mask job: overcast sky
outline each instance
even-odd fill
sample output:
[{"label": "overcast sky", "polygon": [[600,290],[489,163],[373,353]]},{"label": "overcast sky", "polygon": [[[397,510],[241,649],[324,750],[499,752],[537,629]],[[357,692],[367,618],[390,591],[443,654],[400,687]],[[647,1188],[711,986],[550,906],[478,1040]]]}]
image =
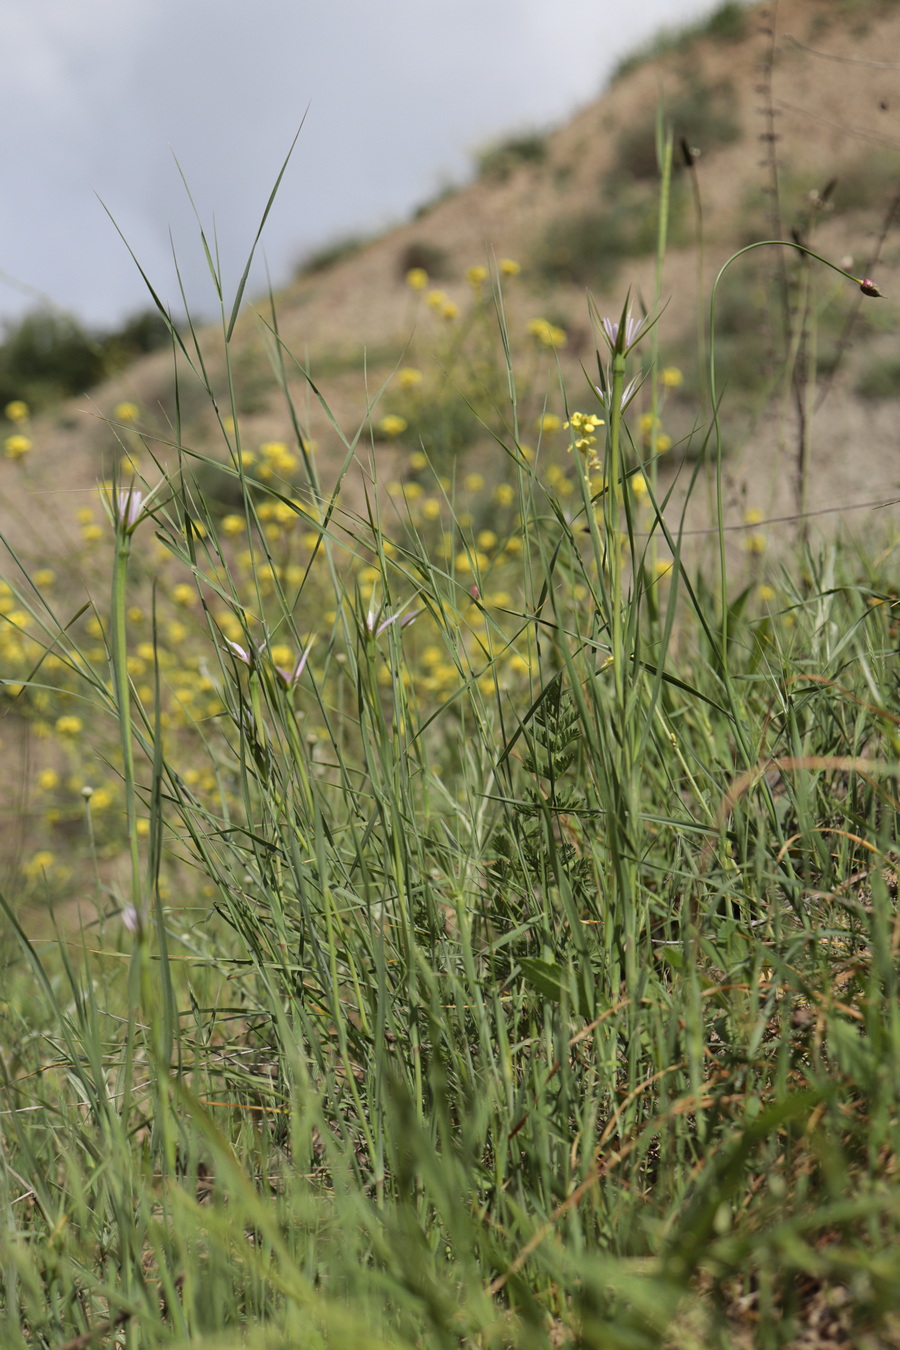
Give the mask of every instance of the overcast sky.
[{"label": "overcast sky", "polygon": [[306,120],[262,241],[274,283],[284,281],[303,254],[338,236],[390,226],[445,185],[468,179],[475,151],[506,133],[551,126],[600,93],[616,61],[649,39],[661,25],[682,24],[716,8],[713,0],[311,0],[0,0],[0,32],[5,59],[0,89],[0,318],[34,306],[37,292],[94,325],[110,325],[149,304],[143,283],[101,200],[165,301],[180,310],[169,231],[195,313],[210,315],[215,302],[176,158],[205,227],[216,230],[228,287],[234,290],[278,170],[305,112]]}]

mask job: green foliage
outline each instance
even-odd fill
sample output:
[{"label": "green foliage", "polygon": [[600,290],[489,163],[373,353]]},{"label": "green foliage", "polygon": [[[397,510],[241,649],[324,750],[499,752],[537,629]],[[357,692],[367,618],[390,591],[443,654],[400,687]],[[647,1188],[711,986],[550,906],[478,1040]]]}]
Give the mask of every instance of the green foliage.
[{"label": "green foliage", "polygon": [[112,373],[137,359],[154,351],[172,347],[172,337],[169,323],[156,309],[148,309],[127,319],[116,329],[102,336],[100,340],[106,373]]},{"label": "green foliage", "polygon": [[105,367],[101,343],[70,316],[49,311],[37,310],[6,326],[0,344],[0,403],[22,398],[33,407],[39,407],[54,400],[85,391],[102,377]]},{"label": "green foliage", "polygon": [[84,392],[142,355],[172,345],[169,321],[153,309],[126,319],[119,328],[103,333],[89,332],[72,316],[38,309],[17,321],[6,325],[0,347],[0,405],[15,399],[23,399],[36,410],[70,396]]},{"label": "green foliage", "polygon": [[518,168],[523,165],[538,165],[543,163],[547,156],[547,139],[544,134],[529,133],[509,137],[479,153],[477,164],[479,176],[497,182],[504,182]]}]

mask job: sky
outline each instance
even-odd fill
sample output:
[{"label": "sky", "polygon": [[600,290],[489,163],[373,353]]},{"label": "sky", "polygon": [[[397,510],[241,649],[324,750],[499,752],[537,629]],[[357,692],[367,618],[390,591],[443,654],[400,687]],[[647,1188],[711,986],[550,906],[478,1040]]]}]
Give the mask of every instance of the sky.
[{"label": "sky", "polygon": [[218,246],[227,293],[233,296],[272,188],[298,127],[299,137],[263,235],[250,292],[286,281],[304,255],[336,239],[396,225],[443,187],[470,180],[476,153],[507,134],[552,127],[601,93],[615,64],[665,26],[682,26],[716,7],[712,0],[351,0],[0,0],[0,31],[5,59],[0,91],[0,318],[4,323],[44,302],[73,313],[92,327],[109,328],[152,303],[130,249],[166,305],[183,314],[174,254],[192,313],[209,318],[217,305],[193,210]]}]

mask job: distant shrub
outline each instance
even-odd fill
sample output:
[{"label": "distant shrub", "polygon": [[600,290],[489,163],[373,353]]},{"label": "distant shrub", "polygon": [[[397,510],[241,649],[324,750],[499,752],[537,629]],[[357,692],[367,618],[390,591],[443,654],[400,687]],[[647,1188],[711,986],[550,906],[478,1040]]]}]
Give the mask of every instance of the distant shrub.
[{"label": "distant shrub", "polygon": [[886,208],[891,198],[900,191],[900,163],[895,152],[878,149],[857,156],[835,169],[835,185],[832,197],[834,211],[838,214],[855,210],[878,208]]},{"label": "distant shrub", "polygon": [[547,155],[547,140],[545,135],[534,133],[510,137],[480,153],[477,163],[479,176],[497,181],[505,181],[515,169],[525,164],[538,164],[543,162]]},{"label": "distant shrub", "polygon": [[426,272],[430,279],[445,279],[448,274],[448,255],[444,249],[427,241],[419,240],[407,243],[402,249],[398,257],[397,270],[399,279],[405,281],[407,275],[411,270],[420,269]]},{"label": "distant shrub", "polygon": [[13,399],[24,398],[34,409],[60,398],[83,392],[98,382],[106,371],[102,340],[91,334],[69,315],[39,310],[30,313],[20,320],[6,326],[0,346],[0,406]]},{"label": "distant shrub", "polygon": [[706,36],[724,45],[742,41],[747,33],[747,16],[745,8],[734,0],[729,0],[714,11],[705,22],[698,25],[697,35],[701,37]]},{"label": "distant shrub", "polygon": [[536,260],[538,270],[549,279],[577,284],[589,284],[604,290],[615,282],[623,259],[630,256],[631,243],[620,221],[614,216],[595,211],[556,220],[546,232]]},{"label": "distant shrub", "polygon": [[[711,85],[698,82],[684,87],[665,109],[667,122],[672,126],[676,144],[682,139],[704,151],[733,142],[741,137],[741,128],[734,112],[734,90],[731,81],[724,80]],[[656,178],[658,172],[656,145],[656,109],[648,108],[646,115],[621,132],[617,146],[616,173],[640,181]]]},{"label": "distant shrub", "polygon": [[134,360],[153,351],[170,347],[172,338],[168,324],[157,309],[148,309],[125,320],[121,326],[99,339],[105,373],[111,373],[122,368]]},{"label": "distant shrub", "polygon": [[339,263],[359,253],[364,246],[365,240],[358,236],[348,236],[332,242],[315,251],[302,260],[297,270],[297,276],[315,275],[329,270]]},{"label": "distant shrub", "polygon": [[685,27],[673,30],[664,30],[648,43],[624,58],[617,64],[610,79],[611,85],[647,62],[673,52],[683,52],[699,39],[708,38],[724,45],[742,41],[748,32],[746,11],[743,5],[732,0],[727,1],[705,19]]},{"label": "distant shrub", "polygon": [[[550,279],[605,288],[615,282],[622,260],[642,256],[655,250],[658,230],[658,203],[655,196],[642,188],[638,191],[610,182],[604,187],[612,204],[605,210],[592,210],[577,215],[558,217],[548,229],[539,248],[536,260],[538,270]],[[670,200],[670,243],[678,244],[682,236],[683,196],[676,186]]]},{"label": "distant shrub", "polygon": [[893,357],[888,358],[869,359],[856,384],[856,391],[859,396],[866,399],[885,400],[900,398],[900,359]]}]

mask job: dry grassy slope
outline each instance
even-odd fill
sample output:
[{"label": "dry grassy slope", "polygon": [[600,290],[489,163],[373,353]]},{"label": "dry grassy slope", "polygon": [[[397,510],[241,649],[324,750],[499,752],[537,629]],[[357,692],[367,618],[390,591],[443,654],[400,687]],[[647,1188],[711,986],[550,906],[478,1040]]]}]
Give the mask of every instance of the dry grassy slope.
[{"label": "dry grassy slope", "polygon": [[[747,228],[747,194],[768,182],[761,70],[770,49],[775,55],[773,82],[778,158],[788,191],[786,225],[801,203],[798,174],[811,185],[854,173],[875,148],[900,149],[900,73],[889,62],[900,55],[900,6],[852,5],[846,0],[786,0],[751,11],[746,40],[727,46],[705,39],[639,67],[550,136],[546,162],[520,168],[505,182],[478,181],[321,274],[301,276],[278,297],[279,326],[288,347],[323,371],[319,386],[348,434],[365,418],[362,349],[368,349],[368,388],[374,391],[391,366],[378,367],[378,349],[402,344],[419,324],[419,352],[431,329],[403,283],[401,259],[408,244],[421,241],[446,252],[450,279],[440,284],[462,304],[468,299],[464,268],[493,254],[522,260],[526,270],[516,282],[518,319],[545,313],[567,318],[572,341],[565,355],[574,389],[583,381],[578,362],[591,356],[584,288],[543,284],[527,266],[551,220],[602,205],[603,181],[615,162],[618,136],[667,98],[690,86],[727,82],[744,133],[736,143],[704,153],[698,165],[706,223],[705,289]],[[137,363],[127,374],[39,424],[31,484],[7,464],[3,512],[5,528],[24,540],[38,511],[70,517],[68,498],[31,495],[37,487],[59,494],[90,492],[116,441],[102,419],[122,396],[136,400],[163,435],[174,411],[170,358],[163,353]],[[852,392],[860,363],[873,346],[863,324],[813,425],[811,506],[820,507],[892,495],[900,477],[894,404],[861,404]],[[745,498],[781,514],[792,507],[790,465],[795,437],[790,411],[770,405],[732,450],[728,464],[734,506]],[[265,339],[256,315],[248,312],[238,327],[234,353],[242,395],[252,385],[251,411],[241,420],[246,444],[289,435],[289,424],[277,390],[265,386]],[[696,299],[696,252],[693,248],[669,251],[662,291],[667,306],[660,329],[669,356],[692,340]],[[853,255],[860,270],[874,249],[891,190],[888,182],[867,211],[844,210],[822,220],[816,240],[832,258]],[[185,440],[194,447],[218,454],[221,440],[202,398],[188,386],[184,392]],[[652,297],[652,260],[625,262],[614,294],[596,295],[601,309],[617,310],[626,286]],[[333,432],[298,380],[296,388],[320,448],[324,480],[340,455]],[[891,232],[877,267],[877,278],[888,296],[897,293],[897,243]],[[873,339],[880,350],[896,350],[896,310],[890,300],[865,302],[881,306],[882,335]],[[221,370],[220,340],[212,330],[204,336],[212,367]],[[859,297],[848,283],[842,302],[849,311]],[[69,533],[63,528],[52,538],[64,552]],[[848,518],[869,531],[872,522],[858,514]]]}]

